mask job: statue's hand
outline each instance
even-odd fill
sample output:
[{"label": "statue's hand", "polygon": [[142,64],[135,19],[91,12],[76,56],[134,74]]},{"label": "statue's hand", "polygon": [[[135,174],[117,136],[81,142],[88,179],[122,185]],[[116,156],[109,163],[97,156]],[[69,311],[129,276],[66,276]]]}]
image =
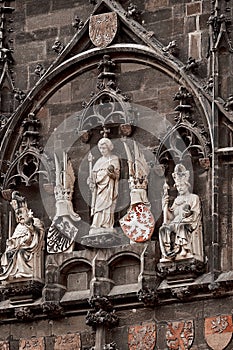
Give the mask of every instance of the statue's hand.
[{"label": "statue's hand", "polygon": [[89,187],[91,191],[93,191],[95,187],[95,184],[92,178],[90,177],[88,177],[87,180],[87,184]]}]

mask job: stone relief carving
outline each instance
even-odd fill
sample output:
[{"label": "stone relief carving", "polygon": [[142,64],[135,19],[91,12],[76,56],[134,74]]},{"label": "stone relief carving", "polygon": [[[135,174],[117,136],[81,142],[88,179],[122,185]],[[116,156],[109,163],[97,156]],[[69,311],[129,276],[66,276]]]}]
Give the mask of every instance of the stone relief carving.
[{"label": "stone relief carving", "polygon": [[129,350],[152,350],[155,348],[156,340],[156,324],[152,322],[146,324],[130,326],[128,332],[128,346]]},{"label": "stone relief carving", "polygon": [[58,301],[45,301],[42,305],[42,307],[43,313],[51,317],[60,317],[63,313],[63,309],[60,305]]},{"label": "stone relief carving", "polygon": [[34,277],[41,278],[41,273],[42,254],[44,234],[44,228],[41,221],[33,216],[33,212],[29,209],[25,198],[20,195],[16,190],[12,194],[11,206],[14,208],[17,224],[17,225],[12,235],[11,232],[11,215],[9,218],[9,237],[6,243],[6,248],[1,258],[1,268],[0,281],[9,280],[14,280],[20,278],[32,278]]},{"label": "stone relief carving", "polygon": [[232,338],[232,326],[233,328],[232,319],[232,315],[220,315],[213,317],[205,318],[205,339],[209,347],[214,350],[221,350],[225,349],[230,342]]},{"label": "stone relief carving", "polygon": [[118,195],[118,185],[120,170],[120,165],[119,158],[115,155],[111,153],[114,147],[112,142],[108,137],[104,137],[98,141],[98,146],[99,150],[102,155],[95,163],[91,171],[89,178],[89,186],[92,192],[91,214],[92,220],[91,228],[89,234],[93,234],[115,232],[114,227],[114,212]]},{"label": "stone relief carving", "polygon": [[193,320],[187,320],[189,321],[171,322],[167,323],[166,342],[169,350],[170,349],[189,349],[192,345],[194,338],[194,327]]},{"label": "stone relief carving", "polygon": [[81,219],[79,215],[74,212],[73,208],[72,199],[74,188],[75,177],[71,161],[67,159],[67,155],[64,151],[63,156],[63,169],[61,166],[58,159],[56,153],[55,156],[56,185],[54,189],[55,198],[56,202],[56,213],[48,232],[47,237],[47,249],[48,253],[58,253],[72,251],[74,246],[75,238],[78,234],[78,230],[75,224]]},{"label": "stone relief carving", "polygon": [[62,349],[71,350],[81,350],[81,343],[80,334],[64,334],[66,335],[57,336],[55,340],[54,350],[64,350]]},{"label": "stone relief carving", "polygon": [[144,289],[140,289],[137,293],[138,300],[144,303],[144,305],[150,307],[154,307],[158,302],[158,294],[156,291],[156,289],[153,289],[153,290],[149,288],[142,288]]},{"label": "stone relief carving", "polygon": [[119,321],[119,319],[113,308],[113,306],[111,302],[108,298],[109,297],[101,296],[94,296],[89,299],[89,304],[91,305],[92,309],[93,310],[89,310],[86,316],[86,324],[93,327],[95,329],[99,326],[106,325],[108,328],[113,327],[118,325]]},{"label": "stone relief carving", "polygon": [[112,12],[108,12],[110,13],[106,13],[97,15],[92,15],[90,18],[89,31],[89,35],[92,42],[95,46],[100,47],[105,47],[112,43],[116,35],[118,27],[117,14],[118,13]]},{"label": "stone relief carving", "polygon": [[129,173],[130,202],[130,207],[126,215],[120,220],[120,224],[123,231],[129,239],[134,242],[142,242],[146,241],[150,239],[153,233],[155,223],[154,218],[150,210],[150,204],[148,200],[147,194],[148,180],[149,168],[145,158],[143,154],[139,149],[138,145],[134,140],[134,160],[125,139],[123,139],[124,146],[126,151],[128,161]]},{"label": "stone relief carving", "polygon": [[162,256],[159,262],[165,262],[173,260],[179,260],[193,258],[203,261],[202,223],[201,222],[201,210],[200,199],[196,194],[190,193],[189,189],[190,185],[189,180],[189,171],[181,164],[177,164],[174,171],[173,176],[178,193],[178,194],[171,207],[168,207],[169,199],[167,189],[166,187],[163,199],[164,222],[159,231],[159,239]]},{"label": "stone relief carving", "polygon": [[15,316],[18,320],[23,321],[30,321],[32,320],[34,316],[31,309],[28,307],[21,307],[17,309],[15,309]]},{"label": "stone relief carving", "polygon": [[44,337],[37,337],[39,338],[24,339],[20,339],[19,344],[19,350],[32,350],[30,349],[39,350],[45,350],[45,344]]}]

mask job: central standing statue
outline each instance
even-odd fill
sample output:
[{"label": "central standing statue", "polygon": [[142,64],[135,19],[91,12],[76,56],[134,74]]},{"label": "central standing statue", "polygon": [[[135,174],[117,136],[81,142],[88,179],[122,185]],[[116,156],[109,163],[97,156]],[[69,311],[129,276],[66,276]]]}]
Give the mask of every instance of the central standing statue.
[{"label": "central standing statue", "polygon": [[95,163],[90,175],[88,183],[92,193],[91,211],[92,221],[91,228],[89,234],[95,234],[114,231],[113,227],[114,225],[114,213],[117,199],[118,195],[118,186],[120,170],[120,165],[119,158],[115,155],[111,154],[114,147],[110,139],[106,137],[99,140],[98,145],[99,150],[102,155]]}]

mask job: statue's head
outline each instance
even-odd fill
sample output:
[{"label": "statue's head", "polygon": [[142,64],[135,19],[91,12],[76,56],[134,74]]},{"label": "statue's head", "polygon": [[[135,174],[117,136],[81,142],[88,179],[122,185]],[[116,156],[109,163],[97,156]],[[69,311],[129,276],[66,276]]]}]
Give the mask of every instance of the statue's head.
[{"label": "statue's head", "polygon": [[172,175],[175,183],[176,188],[177,187],[179,193],[179,188],[182,187],[182,188],[185,187],[189,188],[190,186],[189,178],[190,176],[190,172],[186,169],[184,165],[180,163],[176,165],[174,171]]},{"label": "statue's head", "polygon": [[108,154],[112,151],[114,147],[112,142],[109,138],[103,137],[103,138],[99,140],[98,145],[99,150],[102,155],[104,156]]},{"label": "statue's head", "polygon": [[19,192],[17,191],[13,191],[12,196],[11,205],[15,212],[17,222],[24,222],[28,220],[29,216],[29,211],[27,205],[27,203],[25,197],[21,196]]}]

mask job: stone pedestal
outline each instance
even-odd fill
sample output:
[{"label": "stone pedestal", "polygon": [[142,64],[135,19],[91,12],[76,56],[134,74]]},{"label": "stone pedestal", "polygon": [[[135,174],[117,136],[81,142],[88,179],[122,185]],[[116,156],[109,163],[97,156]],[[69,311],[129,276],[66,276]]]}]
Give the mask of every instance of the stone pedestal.
[{"label": "stone pedestal", "polygon": [[91,234],[82,237],[81,242],[82,245],[87,246],[99,248],[109,248],[126,244],[130,241],[123,235],[121,231],[113,230],[106,230],[106,232],[103,228],[102,230],[98,230],[95,234],[94,231],[91,231]]},{"label": "stone pedestal", "polygon": [[193,282],[197,277],[199,275],[204,272],[205,266],[204,262],[201,261],[194,258],[190,258],[192,259],[186,259],[174,261],[162,262],[158,263],[157,267],[159,272],[159,275],[164,278],[166,278],[168,284],[186,283]]},{"label": "stone pedestal", "polygon": [[45,284],[38,280],[20,280],[22,281],[12,282],[8,282],[0,286],[0,290],[1,294],[5,296],[6,299],[9,299],[11,304],[15,304],[30,303],[41,296],[42,294],[42,290]]}]

